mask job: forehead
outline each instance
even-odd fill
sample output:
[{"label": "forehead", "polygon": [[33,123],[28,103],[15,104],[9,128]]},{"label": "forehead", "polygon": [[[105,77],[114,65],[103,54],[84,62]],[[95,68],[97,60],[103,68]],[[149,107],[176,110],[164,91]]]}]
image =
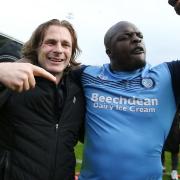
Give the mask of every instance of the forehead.
[{"label": "forehead", "polygon": [[121,23],[116,25],[115,25],[112,30],[111,35],[112,36],[116,35],[117,34],[123,34],[129,32],[140,32],[140,31],[134,24],[128,23]]},{"label": "forehead", "polygon": [[117,23],[110,28],[106,33],[104,39],[104,43],[106,48],[109,48],[111,45],[112,38],[113,40],[114,38],[119,36],[120,35],[131,32],[136,33],[141,33],[137,27],[133,24],[129,22],[125,21],[119,21],[121,22]]},{"label": "forehead", "polygon": [[72,39],[71,34],[67,28],[62,26],[54,25],[50,26],[49,26],[45,33],[44,40],[53,39],[58,40],[62,40],[60,41],[64,40],[70,42],[72,42]]}]

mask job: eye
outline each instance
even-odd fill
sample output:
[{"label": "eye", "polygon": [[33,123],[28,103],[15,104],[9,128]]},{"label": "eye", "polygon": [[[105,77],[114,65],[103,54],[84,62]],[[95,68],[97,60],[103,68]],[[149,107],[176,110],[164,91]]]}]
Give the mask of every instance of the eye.
[{"label": "eye", "polygon": [[55,44],[57,42],[53,40],[47,40],[47,42],[46,40],[44,44],[51,46]]},{"label": "eye", "polygon": [[63,41],[62,46],[67,47],[71,47],[71,44],[68,42],[64,42]]},{"label": "eye", "polygon": [[138,33],[137,36],[142,39],[143,39],[143,34],[142,33]]},{"label": "eye", "polygon": [[129,39],[130,36],[127,34],[126,34],[119,36],[117,39],[117,41],[121,41]]}]

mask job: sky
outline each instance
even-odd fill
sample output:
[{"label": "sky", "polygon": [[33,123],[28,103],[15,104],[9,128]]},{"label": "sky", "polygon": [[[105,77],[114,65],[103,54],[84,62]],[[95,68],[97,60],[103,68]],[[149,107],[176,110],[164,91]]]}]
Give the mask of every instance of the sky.
[{"label": "sky", "polygon": [[65,19],[72,23],[77,33],[79,45],[83,53],[78,57],[78,61],[84,64],[99,65],[110,62],[105,52],[103,41],[104,35],[109,28],[114,24],[120,21],[128,21],[136,25],[143,34],[147,52],[146,59],[149,64],[156,65],[165,61],[170,61],[180,59],[180,16],[177,15],[172,7],[168,4],[167,0],[153,0],[149,1],[145,0],[48,0],[7,0],[5,1],[1,0],[0,23],[0,31],[24,42],[28,40],[37,26],[44,22],[54,18],[62,20]]}]

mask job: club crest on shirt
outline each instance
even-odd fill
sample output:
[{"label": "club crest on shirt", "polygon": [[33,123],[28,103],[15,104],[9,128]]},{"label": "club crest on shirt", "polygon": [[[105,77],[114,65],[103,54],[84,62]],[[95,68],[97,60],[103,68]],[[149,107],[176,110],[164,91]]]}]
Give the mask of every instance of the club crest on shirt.
[{"label": "club crest on shirt", "polygon": [[98,77],[102,80],[107,80],[108,78],[109,77],[102,75],[104,74],[100,74]]},{"label": "club crest on shirt", "polygon": [[154,86],[154,82],[152,78],[143,78],[141,81],[142,86],[149,89],[149,88],[153,88]]}]

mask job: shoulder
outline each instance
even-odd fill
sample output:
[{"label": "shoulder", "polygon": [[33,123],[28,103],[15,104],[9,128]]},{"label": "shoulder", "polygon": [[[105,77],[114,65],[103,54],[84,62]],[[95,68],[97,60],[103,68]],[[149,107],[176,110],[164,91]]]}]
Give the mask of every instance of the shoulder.
[{"label": "shoulder", "polygon": [[65,73],[64,76],[65,77],[70,80],[79,85],[81,85],[81,77],[83,72],[87,66],[83,65],[79,65],[81,66],[77,66],[69,68]]},{"label": "shoulder", "polygon": [[69,71],[69,75],[75,80],[79,80],[77,81],[81,80],[81,79],[84,73],[85,74],[94,74],[92,73],[97,74],[95,73],[101,70],[101,67],[99,66],[85,65],[81,65],[83,66],[80,66],[73,68]]},{"label": "shoulder", "polygon": [[97,74],[103,70],[105,68],[102,66],[86,66],[86,67],[83,72],[83,74],[91,74],[89,75]]},{"label": "shoulder", "polygon": [[148,67],[150,68],[146,68],[146,74],[147,72],[155,75],[156,76],[157,75],[161,77],[163,74],[164,77],[168,76],[166,77],[170,77],[170,71],[168,67],[167,63],[163,63],[153,66]]},{"label": "shoulder", "polygon": [[73,67],[68,71],[67,75],[72,78],[72,79],[76,81],[80,81],[81,77],[83,72],[87,66],[83,65],[79,66]]},{"label": "shoulder", "polygon": [[167,63],[160,63],[160,64],[153,66],[150,67],[151,70],[157,71],[161,70],[168,69]]}]

